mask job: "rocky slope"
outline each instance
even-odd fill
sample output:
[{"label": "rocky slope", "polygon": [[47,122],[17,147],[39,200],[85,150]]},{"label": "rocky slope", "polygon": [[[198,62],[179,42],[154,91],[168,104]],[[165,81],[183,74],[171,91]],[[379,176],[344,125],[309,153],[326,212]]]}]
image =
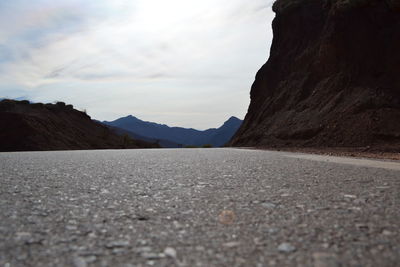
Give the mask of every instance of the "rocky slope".
[{"label": "rocky slope", "polygon": [[230,144],[237,146],[267,146],[360,147],[365,146],[400,151],[400,0],[277,0],[273,6],[276,16],[272,24],[274,36],[269,60],[258,72],[251,90],[251,102],[244,122]]},{"label": "rocky slope", "polygon": [[0,103],[0,151],[20,151],[53,150],[88,149],[136,148],[159,147],[156,145],[132,139],[127,136],[122,136],[118,135],[105,126],[95,122],[85,113],[73,109],[72,105],[66,105],[61,102],[54,104],[44,104],[40,103],[32,104],[27,101],[2,100]]}]

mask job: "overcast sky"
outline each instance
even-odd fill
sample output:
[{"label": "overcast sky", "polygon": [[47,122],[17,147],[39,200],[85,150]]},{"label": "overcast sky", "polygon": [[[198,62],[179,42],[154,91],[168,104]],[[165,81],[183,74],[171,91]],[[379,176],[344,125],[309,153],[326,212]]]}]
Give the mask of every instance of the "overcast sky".
[{"label": "overcast sky", "polygon": [[24,98],[37,102],[63,101],[72,104],[79,109],[85,109],[94,119],[111,120],[130,114],[142,119],[171,125],[204,129],[218,126],[231,116],[244,117],[249,103],[249,91],[257,71],[267,59],[272,38],[271,23],[274,15],[271,10],[271,0],[66,0],[14,0],[0,2],[0,97]]}]

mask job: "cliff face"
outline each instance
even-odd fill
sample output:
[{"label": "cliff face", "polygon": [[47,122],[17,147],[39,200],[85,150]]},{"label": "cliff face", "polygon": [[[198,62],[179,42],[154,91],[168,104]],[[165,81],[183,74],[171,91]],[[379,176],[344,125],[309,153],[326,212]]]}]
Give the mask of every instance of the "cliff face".
[{"label": "cliff face", "polygon": [[66,105],[61,102],[54,104],[32,104],[27,101],[4,100],[0,102],[0,151],[24,151],[47,150],[95,149],[139,148],[152,147],[159,147],[156,145],[117,135],[105,126],[91,120],[91,118],[83,112],[77,111],[70,105]]},{"label": "cliff face", "polygon": [[400,0],[277,0],[273,6],[276,16],[272,24],[274,37],[268,62],[259,70],[251,90],[251,102],[244,122],[230,144],[237,146],[359,146],[390,147],[400,150]]}]

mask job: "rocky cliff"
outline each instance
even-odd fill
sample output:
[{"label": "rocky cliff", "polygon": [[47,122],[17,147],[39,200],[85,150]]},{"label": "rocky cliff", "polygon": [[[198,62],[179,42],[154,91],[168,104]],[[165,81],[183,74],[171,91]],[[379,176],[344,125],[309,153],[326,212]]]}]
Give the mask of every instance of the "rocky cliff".
[{"label": "rocky cliff", "polygon": [[244,122],[231,143],[236,146],[308,146],[321,147],[326,146],[359,147],[365,146],[380,147],[400,151],[400,0],[277,0],[272,7],[276,15],[272,24],[274,36],[269,58],[266,64],[259,70],[251,90],[251,102]]},{"label": "rocky cliff", "polygon": [[24,151],[47,150],[95,149],[143,148],[154,147],[158,147],[158,145],[152,144],[137,140],[133,140],[127,136],[119,136],[107,127],[99,123],[94,122],[86,113],[73,109],[72,105],[66,105],[62,101],[55,104],[30,103],[26,101],[2,100],[0,103],[0,151]]}]

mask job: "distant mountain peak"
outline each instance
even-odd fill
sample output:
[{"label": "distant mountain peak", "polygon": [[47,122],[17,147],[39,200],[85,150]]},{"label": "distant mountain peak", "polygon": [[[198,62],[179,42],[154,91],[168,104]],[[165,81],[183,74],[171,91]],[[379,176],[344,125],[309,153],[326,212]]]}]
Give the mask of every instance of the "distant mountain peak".
[{"label": "distant mountain peak", "polygon": [[232,116],[226,121],[243,121],[238,118],[234,116]]},{"label": "distant mountain peak", "polygon": [[131,115],[109,122],[102,122],[108,125],[122,129],[136,134],[145,138],[165,140],[170,141],[177,144],[201,146],[206,144],[210,144],[214,146],[222,146],[227,143],[240,126],[243,121],[232,115],[221,127],[214,129],[208,129],[204,131],[197,130],[190,128],[191,129],[180,127],[171,127],[167,125],[151,122],[143,121]]}]

